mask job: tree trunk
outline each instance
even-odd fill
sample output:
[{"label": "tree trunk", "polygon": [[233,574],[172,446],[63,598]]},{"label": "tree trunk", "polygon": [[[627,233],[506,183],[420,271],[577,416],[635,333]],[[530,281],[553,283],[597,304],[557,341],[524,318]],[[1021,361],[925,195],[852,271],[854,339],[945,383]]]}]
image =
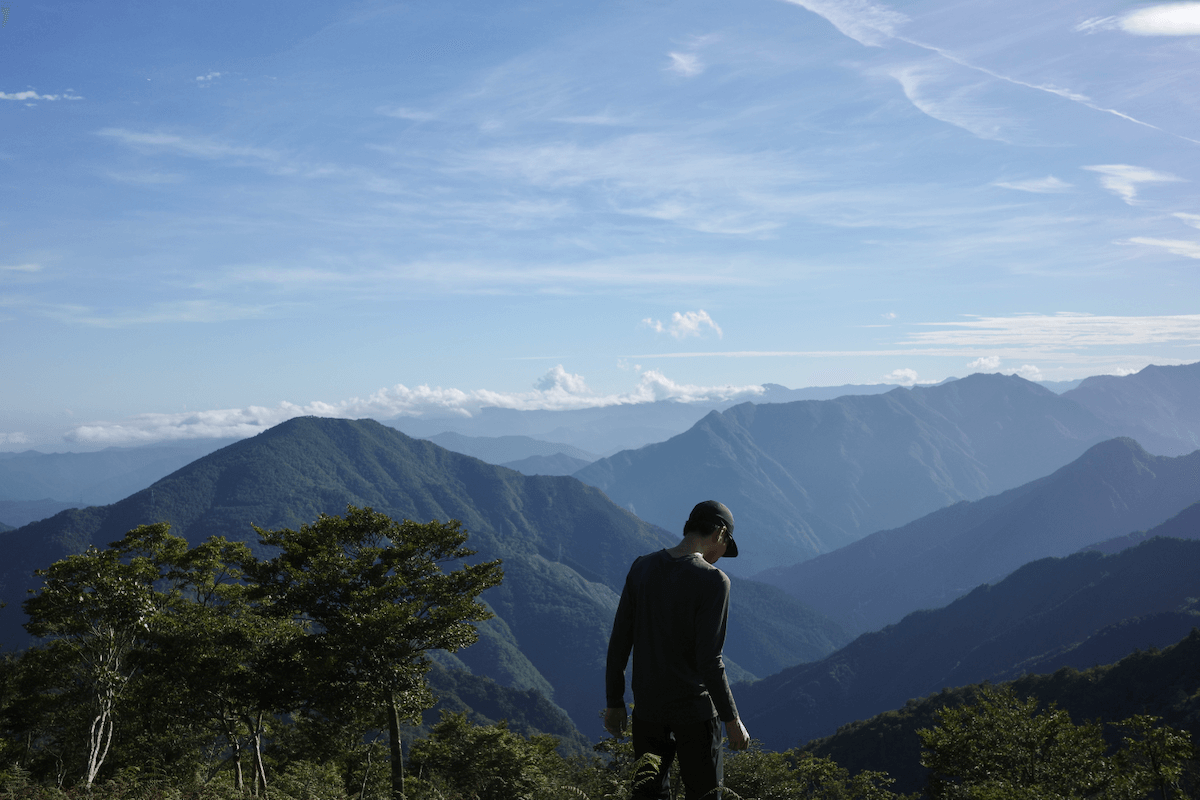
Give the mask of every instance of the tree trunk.
[{"label": "tree trunk", "polygon": [[400,715],[395,693],[390,693],[388,699],[389,747],[391,767],[390,772],[391,776],[392,800],[404,800],[404,769],[400,730]]}]

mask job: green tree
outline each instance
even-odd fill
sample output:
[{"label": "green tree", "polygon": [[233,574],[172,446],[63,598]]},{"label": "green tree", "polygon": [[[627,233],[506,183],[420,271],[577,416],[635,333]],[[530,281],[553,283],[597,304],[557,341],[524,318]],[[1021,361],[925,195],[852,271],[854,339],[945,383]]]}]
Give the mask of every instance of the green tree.
[{"label": "green tree", "polygon": [[465,564],[474,552],[464,546],[468,536],[458,522],[397,522],[371,509],[349,506],[344,517],[321,515],[312,525],[269,531],[255,527],[263,544],[278,549],[278,555],[266,562],[248,561],[243,568],[256,584],[253,597],[270,601],[272,612],[311,626],[298,645],[297,664],[307,710],[351,722],[385,710],[389,731],[393,797],[402,797],[404,780],[399,728],[403,719],[418,721],[420,712],[434,703],[424,677],[430,666],[428,649],[455,651],[479,638],[473,623],[492,616],[477,596],[503,579],[499,561]]},{"label": "green tree", "polygon": [[1106,788],[1114,776],[1114,766],[1105,755],[1106,747],[1099,724],[1074,725],[1066,712],[1052,705],[1039,714],[1036,699],[1018,699],[1010,688],[983,687],[977,705],[940,709],[937,727],[917,731],[925,750],[921,763],[930,769],[928,792],[933,800],[968,798],[975,800],[1007,798],[1037,798],[1044,799],[1092,797]]},{"label": "green tree", "polygon": [[58,692],[69,686],[75,689],[88,720],[82,770],[87,786],[95,780],[112,746],[119,701],[135,672],[131,656],[146,635],[158,610],[154,588],[157,573],[147,562],[123,563],[118,552],[90,547],[86,552],[66,558],[35,574],[45,577],[44,585],[23,606],[30,620],[24,625],[31,634],[48,639],[45,649],[46,660],[62,678]]},{"label": "green tree", "polygon": [[243,753],[248,747],[253,760],[256,787],[266,787],[267,776],[262,750],[266,727],[276,714],[286,713],[299,703],[286,678],[292,666],[287,660],[293,645],[305,632],[298,623],[267,614],[268,600],[252,601],[242,565],[255,561],[248,546],[215,536],[191,549],[183,538],[171,535],[164,526],[142,526],[110,546],[133,563],[143,563],[158,574],[159,615],[147,635],[149,645],[141,659],[145,675],[158,699],[159,715],[171,714],[188,727],[210,731],[210,740],[224,741],[238,791],[244,788]]},{"label": "green tree", "polygon": [[1150,797],[1165,800],[1188,797],[1182,786],[1185,769],[1195,756],[1190,733],[1161,725],[1160,718],[1148,715],[1136,715],[1113,724],[1129,732],[1123,737],[1123,745],[1114,758],[1118,767],[1118,780],[1110,795],[1121,800]]}]

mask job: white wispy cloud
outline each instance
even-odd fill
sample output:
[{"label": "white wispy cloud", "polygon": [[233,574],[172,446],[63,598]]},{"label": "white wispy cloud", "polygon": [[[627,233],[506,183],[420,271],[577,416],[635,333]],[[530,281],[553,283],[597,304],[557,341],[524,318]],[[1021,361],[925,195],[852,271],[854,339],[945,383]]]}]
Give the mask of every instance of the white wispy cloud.
[{"label": "white wispy cloud", "polygon": [[1172,215],[1184,222],[1185,224],[1195,228],[1200,228],[1200,214],[1193,214],[1181,212],[1177,212]]},{"label": "white wispy cloud", "polygon": [[643,324],[658,332],[666,332],[677,339],[701,336],[705,328],[714,331],[719,338],[723,338],[723,331],[707,312],[702,309],[697,311],[679,312],[674,312],[669,323],[665,325],[661,321],[650,318],[643,319]]},{"label": "white wispy cloud", "polygon": [[999,187],[1034,193],[1059,193],[1072,188],[1072,184],[1066,182],[1054,176],[1048,176],[1044,178],[1010,181],[996,181],[992,185]]},{"label": "white wispy cloud", "polygon": [[668,54],[671,61],[667,68],[670,71],[685,77],[693,77],[700,74],[704,71],[705,66],[697,54],[692,53],[670,52]]},{"label": "white wispy cloud", "polygon": [[185,300],[157,304],[144,307],[105,310],[90,306],[70,304],[27,304],[27,310],[64,323],[111,329],[152,324],[175,323],[217,323],[268,317],[274,313],[276,306],[271,304],[247,305],[228,303],[212,300]]},{"label": "white wispy cloud", "polygon": [[31,439],[27,434],[21,432],[0,432],[0,446],[19,445],[25,445],[33,443]]},{"label": "white wispy cloud", "polygon": [[52,94],[42,95],[33,90],[26,90],[26,91],[11,93],[0,92],[0,99],[16,101],[47,101],[70,100],[80,100],[85,99],[81,96],[70,94],[72,90],[68,90],[64,93],[60,94]]},{"label": "white wispy cloud", "polygon": [[42,265],[33,263],[24,263],[26,264],[10,265],[0,265],[0,272],[8,271],[9,272],[17,272],[34,273],[42,270]]},{"label": "white wispy cloud", "polygon": [[880,47],[897,34],[898,29],[909,21],[907,16],[885,5],[864,0],[786,0],[824,18],[843,34],[865,46]]},{"label": "white wispy cloud", "polygon": [[1182,2],[1165,4],[1140,8],[1121,17],[1118,26],[1127,33],[1146,36],[1175,36],[1200,35],[1200,2]]},{"label": "white wispy cloud", "polygon": [[1133,205],[1137,196],[1139,184],[1148,183],[1179,182],[1185,180],[1171,174],[1136,166],[1120,164],[1102,165],[1084,166],[1083,169],[1099,173],[1101,185],[1121,198],[1128,204]]},{"label": "white wispy cloud", "polygon": [[976,97],[978,86],[958,80],[946,81],[942,66],[934,62],[889,67],[886,73],[899,83],[904,94],[913,106],[928,116],[963,129],[982,139],[1011,143],[1014,122],[1002,110],[979,103]]},{"label": "white wispy cloud", "polygon": [[281,157],[279,153],[269,149],[230,144],[205,137],[187,136],[157,132],[134,131],[118,128],[106,128],[96,132],[101,136],[107,137],[136,148],[172,152],[188,156],[207,159],[216,159],[233,157],[257,159],[267,161],[278,161]]},{"label": "white wispy cloud", "polygon": [[913,331],[907,342],[924,345],[949,345],[959,347],[996,348],[1003,345],[1045,349],[1080,349],[1099,346],[1140,345],[1174,342],[1200,342],[1200,315],[1141,316],[1105,316],[1063,312],[1053,315],[1030,314],[1007,317],[976,317],[953,322],[918,323],[923,327],[933,329]]},{"label": "white wispy cloud", "polygon": [[210,82],[222,76],[222,72],[210,72],[203,76],[198,76],[194,79],[202,85]]},{"label": "white wispy cloud", "polygon": [[1200,242],[1195,241],[1162,239],[1143,237],[1133,237],[1127,240],[1131,243],[1160,248],[1177,255],[1200,260]]},{"label": "white wispy cloud", "polygon": [[513,393],[421,386],[410,388],[401,384],[375,392],[367,398],[354,398],[333,403],[317,402],[301,405],[285,402],[273,407],[255,406],[194,412],[141,414],[122,421],[91,423],[74,428],[64,437],[69,441],[93,444],[119,444],[197,438],[250,436],[297,416],[388,419],[400,416],[419,416],[432,413],[473,416],[486,407],[526,410],[560,410],[643,403],[669,399],[681,402],[720,401],[755,397],[764,391],[762,386],[700,386],[676,383],[657,370],[642,371],[637,386],[627,393],[602,395],[590,392],[582,376],[570,374],[559,364],[536,382],[534,391]]},{"label": "white wispy cloud", "polygon": [[1081,32],[1087,34],[1091,34],[1106,30],[1120,29],[1120,21],[1118,17],[1114,16],[1088,18],[1074,27],[1075,32]]},{"label": "white wispy cloud", "polygon": [[436,115],[432,112],[413,109],[405,107],[381,107],[376,111],[383,115],[399,119],[403,119],[413,121],[429,121],[436,119]]}]

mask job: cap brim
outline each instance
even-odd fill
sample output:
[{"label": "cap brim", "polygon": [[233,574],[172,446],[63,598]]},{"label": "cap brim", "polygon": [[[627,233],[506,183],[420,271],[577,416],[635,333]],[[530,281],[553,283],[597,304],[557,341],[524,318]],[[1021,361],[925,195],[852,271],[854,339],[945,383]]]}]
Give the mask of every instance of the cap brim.
[{"label": "cap brim", "polygon": [[731,535],[727,535],[727,548],[722,557],[728,558],[738,557],[738,548],[735,540]]}]

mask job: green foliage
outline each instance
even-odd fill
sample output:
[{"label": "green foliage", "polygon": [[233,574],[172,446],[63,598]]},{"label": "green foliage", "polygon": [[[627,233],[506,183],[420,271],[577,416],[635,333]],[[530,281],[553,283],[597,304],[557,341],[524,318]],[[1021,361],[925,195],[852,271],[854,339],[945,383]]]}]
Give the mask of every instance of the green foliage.
[{"label": "green foliage", "polygon": [[1002,797],[1013,791],[1049,799],[1091,797],[1109,784],[1115,771],[1104,756],[1106,747],[1099,724],[1074,725],[1066,712],[1053,706],[1038,714],[1036,699],[1019,699],[1009,688],[984,689],[978,705],[943,709],[938,715],[938,727],[917,731],[926,752],[921,762],[930,769],[929,794],[934,800],[978,797],[982,794]]},{"label": "green foliage", "polygon": [[1104,798],[1108,800],[1137,800],[1150,797],[1167,799],[1188,797],[1181,786],[1186,768],[1194,756],[1189,734],[1159,725],[1159,718],[1139,714],[1118,724],[1128,732],[1117,752],[1109,756],[1100,723],[1073,724],[1066,712],[1053,705],[1040,712],[1036,698],[1020,699],[1010,687],[984,688],[976,705],[944,708],[938,712],[939,725],[917,732],[926,751],[921,762],[930,768],[928,795],[935,800],[1075,800],[1079,798]]},{"label": "green foliage", "polygon": [[510,732],[504,722],[489,726],[471,726],[465,714],[445,713],[428,738],[415,743],[410,752],[409,771],[417,776],[413,797],[434,797],[439,790],[448,790],[460,796],[489,800],[530,800],[561,797],[566,775],[565,764],[555,753],[557,742],[553,737],[535,736],[527,739]]}]

